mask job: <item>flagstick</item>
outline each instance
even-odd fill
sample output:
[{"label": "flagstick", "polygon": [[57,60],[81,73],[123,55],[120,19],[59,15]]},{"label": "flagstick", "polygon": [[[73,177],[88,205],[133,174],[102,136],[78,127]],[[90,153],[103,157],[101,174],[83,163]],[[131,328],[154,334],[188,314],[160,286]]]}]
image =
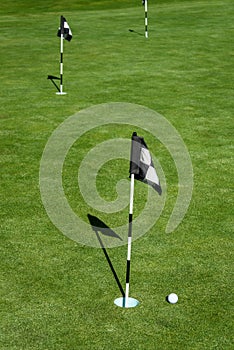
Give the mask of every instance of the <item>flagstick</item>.
[{"label": "flagstick", "polygon": [[129,298],[130,277],[130,267],[131,253],[132,233],[132,228],[133,208],[134,188],[134,174],[131,174],[130,196],[129,219],[128,238],[127,263],[126,270],[126,283],[125,296],[120,298],[115,299],[115,304],[120,307],[129,308],[137,306],[139,303],[139,301],[133,298]]},{"label": "flagstick", "polygon": [[145,9],[145,37],[148,38],[148,8],[147,4],[148,0],[146,0],[144,1]]},{"label": "flagstick", "polygon": [[130,196],[129,218],[128,240],[127,262],[126,275],[126,282],[125,301],[125,307],[128,307],[129,290],[130,280],[130,265],[131,253],[132,233],[132,224],[133,208],[134,188],[134,174],[131,174]]},{"label": "flagstick", "polygon": [[63,35],[61,32],[60,48],[60,91],[62,94],[63,90],[63,38],[64,40]]},{"label": "flagstick", "polygon": [[62,95],[66,94],[66,92],[63,92],[63,43],[64,37],[62,33],[61,32],[60,48],[60,90],[59,92],[55,92],[57,93],[55,94]]}]

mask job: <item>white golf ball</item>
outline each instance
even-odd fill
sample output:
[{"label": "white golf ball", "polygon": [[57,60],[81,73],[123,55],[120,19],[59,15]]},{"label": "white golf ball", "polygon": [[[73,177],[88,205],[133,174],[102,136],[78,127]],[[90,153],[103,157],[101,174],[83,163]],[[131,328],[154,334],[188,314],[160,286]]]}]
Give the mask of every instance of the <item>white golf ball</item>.
[{"label": "white golf ball", "polygon": [[167,298],[168,302],[172,304],[176,304],[178,300],[178,298],[177,294],[173,293],[169,294]]}]

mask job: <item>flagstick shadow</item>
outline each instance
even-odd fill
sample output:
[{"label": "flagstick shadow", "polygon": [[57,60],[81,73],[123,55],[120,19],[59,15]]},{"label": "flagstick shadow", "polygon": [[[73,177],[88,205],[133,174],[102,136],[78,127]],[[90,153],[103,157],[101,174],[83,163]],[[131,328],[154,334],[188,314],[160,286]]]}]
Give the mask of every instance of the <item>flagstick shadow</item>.
[{"label": "flagstick shadow", "polygon": [[145,35],[132,29],[129,29],[129,33],[130,32],[140,35],[140,36],[144,36]]},{"label": "flagstick shadow", "polygon": [[114,231],[109,228],[106,224],[96,217],[89,214],[88,213],[88,218],[93,230],[96,234],[97,238],[102,249],[106,259],[109,265],[117,284],[121,293],[123,297],[125,297],[125,293],[117,275],[117,274],[110,259],[105,247],[100,236],[99,232],[104,233],[102,234],[117,238],[122,240],[123,239],[114,232]]}]

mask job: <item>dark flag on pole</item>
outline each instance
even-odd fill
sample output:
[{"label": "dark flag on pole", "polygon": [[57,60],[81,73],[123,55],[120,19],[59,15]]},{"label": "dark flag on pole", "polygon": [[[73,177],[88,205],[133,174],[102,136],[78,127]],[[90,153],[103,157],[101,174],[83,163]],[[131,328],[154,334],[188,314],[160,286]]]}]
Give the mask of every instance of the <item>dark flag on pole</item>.
[{"label": "dark flag on pole", "polygon": [[126,265],[126,288],[124,297],[118,298],[114,301],[117,306],[128,308],[129,307],[136,307],[140,302],[136,299],[129,297],[130,281],[130,265],[131,253],[132,235],[133,213],[134,191],[134,180],[136,179],[146,183],[150,185],[161,195],[162,191],[158,177],[152,161],[151,155],[143,138],[138,136],[136,132],[133,132],[132,137],[131,149],[130,164],[130,176],[131,180],[130,191],[129,219],[128,238],[127,264]]},{"label": "dark flag on pole", "polygon": [[[61,16],[60,19],[60,26],[57,33],[57,36],[60,37],[60,78],[56,77],[57,76],[48,75],[48,79],[50,79],[57,89],[59,91],[55,93],[58,95],[64,95],[67,93],[63,91],[63,39],[66,39],[67,41],[71,41],[72,37],[72,33],[70,28],[65,18],[66,17]],[[60,80],[60,87],[58,87],[56,83],[55,84],[54,79],[56,79]]]},{"label": "dark flag on pole", "polygon": [[66,17],[61,16],[60,27],[58,30],[57,36],[59,37],[63,34],[64,39],[69,40],[67,41],[71,41],[72,37],[72,33],[70,28],[65,18]]},{"label": "dark flag on pole", "polygon": [[150,153],[146,144],[143,138],[136,135],[138,134],[134,132],[132,135],[131,159],[130,162],[130,174],[134,174],[134,179],[141,181],[150,185],[161,195],[162,191],[159,179],[154,166]]},{"label": "dark flag on pole", "polygon": [[[58,90],[59,91],[55,93],[59,95],[63,95],[67,94],[63,91],[63,39],[66,39],[67,41],[71,41],[72,37],[72,33],[70,28],[65,18],[66,17],[61,16],[60,19],[60,26],[57,33],[57,36],[60,37],[60,78],[55,77],[50,75],[48,77],[56,87]],[[60,87],[58,87],[56,83],[52,80],[55,79],[59,79],[60,81]]]},{"label": "dark flag on pole", "polygon": [[130,281],[130,265],[131,253],[132,235],[133,213],[134,191],[134,179],[139,180],[146,183],[150,185],[161,195],[162,191],[158,177],[152,161],[151,155],[143,138],[138,136],[136,132],[133,132],[132,137],[131,149],[130,164],[130,176],[131,180],[130,191],[129,219],[128,236],[128,249],[127,253],[126,276],[126,288],[124,297],[119,298],[115,299],[115,304],[118,306],[127,308],[130,307],[136,307],[140,302],[136,299],[129,297]]}]

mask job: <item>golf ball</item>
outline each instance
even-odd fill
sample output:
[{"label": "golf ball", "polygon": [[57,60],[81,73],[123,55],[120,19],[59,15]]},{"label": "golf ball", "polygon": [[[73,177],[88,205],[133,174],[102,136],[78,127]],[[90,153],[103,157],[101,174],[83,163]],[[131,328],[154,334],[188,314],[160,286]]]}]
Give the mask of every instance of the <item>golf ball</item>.
[{"label": "golf ball", "polygon": [[178,300],[178,298],[177,294],[173,293],[169,294],[167,297],[167,301],[172,304],[176,304]]}]

